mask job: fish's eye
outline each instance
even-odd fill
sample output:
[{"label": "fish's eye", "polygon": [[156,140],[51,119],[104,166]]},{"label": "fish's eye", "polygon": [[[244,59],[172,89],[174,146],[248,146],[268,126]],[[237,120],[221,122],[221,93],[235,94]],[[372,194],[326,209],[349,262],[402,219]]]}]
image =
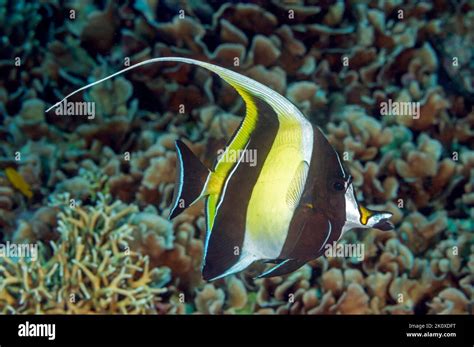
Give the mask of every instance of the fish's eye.
[{"label": "fish's eye", "polygon": [[336,191],[344,191],[345,189],[345,184],[339,180],[338,180],[334,182],[333,183],[333,189]]}]

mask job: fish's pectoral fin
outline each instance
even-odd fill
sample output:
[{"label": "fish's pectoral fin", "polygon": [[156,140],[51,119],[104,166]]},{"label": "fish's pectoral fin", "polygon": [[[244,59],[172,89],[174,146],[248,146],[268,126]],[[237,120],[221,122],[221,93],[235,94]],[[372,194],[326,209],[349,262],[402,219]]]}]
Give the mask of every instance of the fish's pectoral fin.
[{"label": "fish's pectoral fin", "polygon": [[258,278],[265,278],[277,276],[281,276],[295,271],[305,264],[308,260],[292,259],[288,259],[266,271],[257,277]]},{"label": "fish's pectoral fin", "polygon": [[309,165],[306,161],[302,161],[298,166],[296,170],[293,178],[291,182],[287,193],[286,200],[288,206],[293,209],[297,206],[303,193],[309,169]]},{"label": "fish's pectoral fin", "polygon": [[172,206],[173,206],[170,212],[169,219],[174,218],[200,198],[202,197],[208,176],[209,176],[210,172],[184,143],[178,139],[175,144],[177,156],[177,171]]}]

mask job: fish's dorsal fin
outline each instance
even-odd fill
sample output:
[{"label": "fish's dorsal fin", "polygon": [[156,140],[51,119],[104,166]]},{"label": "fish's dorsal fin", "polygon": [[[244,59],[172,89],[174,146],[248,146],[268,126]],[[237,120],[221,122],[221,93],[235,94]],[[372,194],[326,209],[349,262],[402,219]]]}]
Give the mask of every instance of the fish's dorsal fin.
[{"label": "fish's dorsal fin", "polygon": [[[72,92],[45,111],[48,112],[63,102],[70,97],[80,92],[131,70],[147,65],[162,62],[180,62],[199,66],[217,74],[234,88],[238,92],[245,102],[246,106],[246,114],[239,128],[235,133],[231,141],[227,147],[226,151],[240,150],[249,142],[250,135],[255,128],[258,118],[255,99],[259,99],[266,103],[274,110],[273,114],[278,120],[280,127],[291,126],[293,127],[295,123],[300,125],[303,133],[304,142],[311,145],[303,146],[304,153],[303,157],[309,161],[311,157],[312,148],[312,127],[310,123],[294,105],[284,97],[263,84],[243,75],[225,68],[209,63],[187,58],[179,57],[160,57],[146,60],[130,66],[112,74],[82,87]],[[213,171],[219,171],[220,176],[227,176],[235,166],[233,163],[228,163],[218,162]],[[219,199],[211,198],[207,203],[215,205],[208,207],[211,226],[217,210],[216,204]]]},{"label": "fish's dorsal fin", "polygon": [[295,209],[298,204],[303,193],[307,177],[309,170],[309,165],[306,161],[302,161],[298,166],[287,193],[286,200],[289,208]]},{"label": "fish's dorsal fin", "polygon": [[236,89],[245,99],[241,92],[258,97],[270,104],[275,110],[279,118],[289,120],[293,120],[310,126],[309,122],[295,106],[288,100],[280,94],[274,91],[261,83],[243,75],[228,69],[209,63],[188,58],[178,57],[162,57],[158,58],[154,58],[143,61],[128,67],[96,81],[86,85],[72,92],[45,111],[48,112],[55,107],[60,105],[65,100],[79,92],[129,71],[145,65],[161,62],[181,62],[202,67],[217,74]]}]

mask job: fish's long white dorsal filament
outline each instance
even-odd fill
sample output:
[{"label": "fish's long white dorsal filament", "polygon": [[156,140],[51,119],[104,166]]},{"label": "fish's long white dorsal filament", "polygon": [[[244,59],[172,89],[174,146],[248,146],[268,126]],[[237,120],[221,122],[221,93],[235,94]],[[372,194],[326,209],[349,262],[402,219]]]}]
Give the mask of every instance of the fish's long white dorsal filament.
[{"label": "fish's long white dorsal filament", "polygon": [[212,64],[188,58],[174,57],[161,57],[146,60],[128,67],[103,78],[82,87],[72,92],[45,111],[48,112],[52,109],[60,104],[70,97],[80,92],[126,72],[145,65],[160,62],[182,62],[203,67],[217,74],[223,79],[227,79],[256,95],[258,95],[263,99],[279,110],[278,117],[290,117],[300,122],[309,124],[305,117],[301,114],[295,106],[284,97],[263,84],[243,75],[228,69]]},{"label": "fish's long white dorsal filament", "polygon": [[160,57],[146,60],[130,66],[112,74],[82,87],[72,92],[45,111],[48,112],[52,109],[58,106],[70,97],[80,92],[126,72],[145,65],[160,62],[181,62],[199,66],[215,73],[227,81],[231,81],[251,93],[260,97],[272,106],[276,111],[278,118],[295,121],[301,125],[303,136],[303,156],[304,160],[310,163],[312,154],[313,132],[311,124],[299,110],[285,97],[259,82],[243,75],[228,69],[209,63],[188,58],[176,57]]},{"label": "fish's long white dorsal filament", "polygon": [[72,92],[65,97],[60,101],[55,104],[45,111],[48,112],[55,107],[56,107],[70,97],[76,94],[93,86],[101,83],[118,75],[122,74],[126,72],[144,65],[162,61],[174,61],[167,58],[151,58],[153,59],[146,60],[142,62],[138,63],[126,68],[112,74],[101,79],[86,85]]}]

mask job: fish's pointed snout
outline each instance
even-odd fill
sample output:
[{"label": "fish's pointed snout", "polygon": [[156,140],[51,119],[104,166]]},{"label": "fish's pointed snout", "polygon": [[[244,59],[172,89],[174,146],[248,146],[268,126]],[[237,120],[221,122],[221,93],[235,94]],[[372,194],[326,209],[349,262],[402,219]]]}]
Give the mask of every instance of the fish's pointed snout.
[{"label": "fish's pointed snout", "polygon": [[385,211],[381,212],[377,212],[373,211],[374,214],[370,217],[369,222],[369,226],[383,231],[387,231],[392,230],[394,229],[394,225],[390,220],[390,218],[394,215],[390,212]]},{"label": "fish's pointed snout", "polygon": [[385,231],[393,230],[394,228],[394,224],[387,218],[383,218],[372,226],[372,227],[380,230]]}]

